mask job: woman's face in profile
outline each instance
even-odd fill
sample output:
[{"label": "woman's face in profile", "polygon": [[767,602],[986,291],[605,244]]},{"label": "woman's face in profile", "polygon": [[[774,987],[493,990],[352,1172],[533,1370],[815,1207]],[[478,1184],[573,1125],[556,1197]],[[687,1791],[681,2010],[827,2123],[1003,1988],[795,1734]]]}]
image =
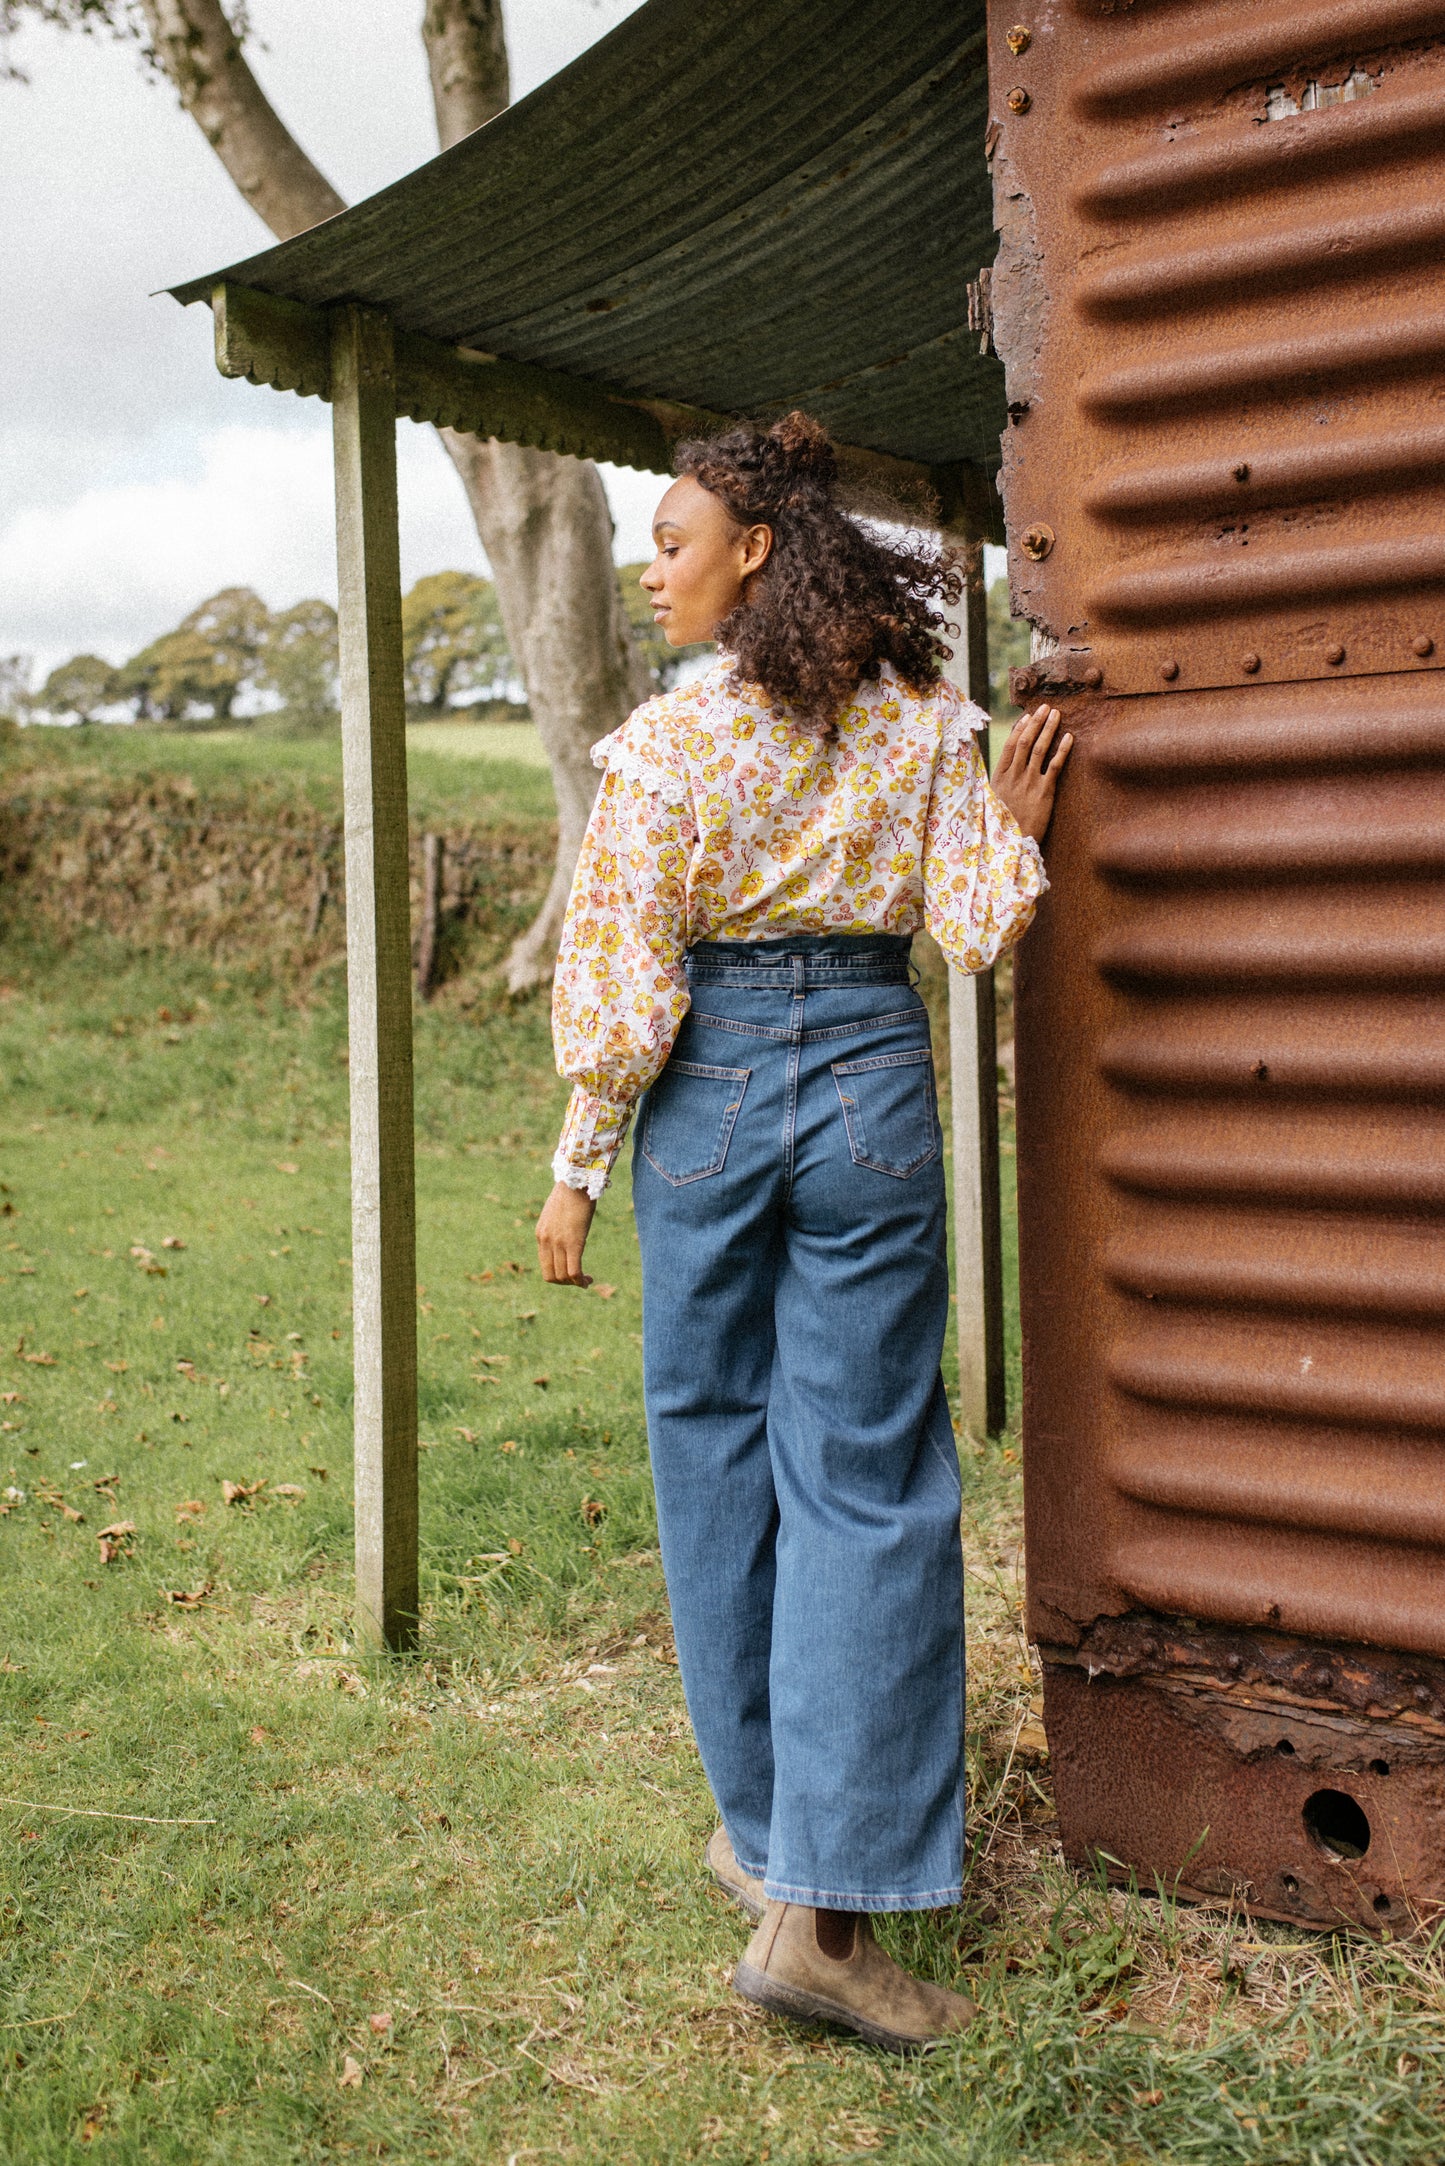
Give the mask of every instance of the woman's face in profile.
[{"label": "woman's face in profile", "polygon": [[672,483],[659,504],[652,529],[656,555],[639,582],[651,598],[654,620],[675,648],[715,638],[717,627],[741,602],[747,579],[765,563],[772,546],[772,531],[767,525],[739,526],[732,518],[723,501],[687,475]]}]

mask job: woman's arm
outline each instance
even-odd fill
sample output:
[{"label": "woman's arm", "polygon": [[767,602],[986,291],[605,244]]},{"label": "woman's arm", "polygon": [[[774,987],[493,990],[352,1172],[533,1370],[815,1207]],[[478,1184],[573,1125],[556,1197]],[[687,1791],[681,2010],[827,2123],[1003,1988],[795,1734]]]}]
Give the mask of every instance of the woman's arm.
[{"label": "woman's arm", "polygon": [[1047,721],[1048,709],[1024,718],[1012,734],[1000,768],[1005,790],[991,786],[974,740],[973,726],[987,720],[979,709],[965,704],[945,688],[953,707],[946,720],[926,820],[922,868],[926,923],[951,963],[966,974],[985,970],[1024,933],[1047,884],[1037,838],[1016,817],[1008,799],[1015,798],[1032,826],[1039,823],[1040,797],[1046,792],[1050,809],[1061,757],[1056,751],[1052,770],[1040,773],[1048,748],[1037,743]]},{"label": "woman's arm", "polygon": [[597,1197],[606,1186],[638,1097],[662,1069],[691,1000],[682,961],[686,940],[686,874],[695,837],[685,787],[641,747],[608,739],[608,770],[579,857],[554,980],[553,1029],[558,1069],[574,1086],[553,1168],[556,1187],[536,1226],[544,1281],[586,1285],[580,1264]]}]

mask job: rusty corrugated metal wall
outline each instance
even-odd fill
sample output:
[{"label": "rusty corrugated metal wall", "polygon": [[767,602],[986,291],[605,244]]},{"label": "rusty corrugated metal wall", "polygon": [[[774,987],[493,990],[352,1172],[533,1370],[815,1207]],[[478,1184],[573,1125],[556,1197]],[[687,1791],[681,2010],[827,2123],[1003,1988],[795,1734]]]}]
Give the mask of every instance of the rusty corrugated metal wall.
[{"label": "rusty corrugated metal wall", "polygon": [[1022,957],[1017,996],[1030,1630],[1045,1652],[1047,1713],[1065,1844],[1288,1918],[1398,1927],[1445,1893],[1445,677],[1445,6],[1406,0],[1210,5],[1198,0],[1055,0],[1035,18],[993,4],[990,37],[995,195],[1002,240],[992,298],[1010,405],[1003,474],[1016,611],[1035,620],[1037,688],[1061,691],[1079,742],[1049,853],[1055,888]]}]

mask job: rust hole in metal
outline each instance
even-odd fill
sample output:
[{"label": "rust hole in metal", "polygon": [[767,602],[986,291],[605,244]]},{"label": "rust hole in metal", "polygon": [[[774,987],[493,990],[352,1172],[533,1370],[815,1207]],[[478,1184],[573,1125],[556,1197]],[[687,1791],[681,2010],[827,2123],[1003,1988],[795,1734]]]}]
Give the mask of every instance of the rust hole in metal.
[{"label": "rust hole in metal", "polygon": [[1292,1756],[1295,1752],[1295,1745],[1287,1738],[1280,1738],[1277,1743],[1275,1748],[1277,1755]]},{"label": "rust hole in metal", "polygon": [[1369,1771],[1377,1776],[1384,1777],[1390,1775],[1390,1766],[1388,1761],[1382,1758],[1376,1758],[1369,1761]]},{"label": "rust hole in metal", "polygon": [[1381,1892],[1374,1897],[1372,1906],[1376,1913],[1382,1915],[1387,1914],[1392,1907],[1390,1898],[1385,1893]]},{"label": "rust hole in metal", "polygon": [[1281,1885],[1286,1894],[1293,1895],[1299,1893],[1299,1881],[1293,1874],[1285,1873],[1281,1875]]},{"label": "rust hole in metal", "polygon": [[1337,1861],[1361,1859],[1368,1853],[1371,1837],[1370,1823],[1363,1809],[1353,1797],[1339,1790],[1323,1789],[1312,1794],[1302,1807],[1302,1818],[1309,1836],[1326,1855]]}]

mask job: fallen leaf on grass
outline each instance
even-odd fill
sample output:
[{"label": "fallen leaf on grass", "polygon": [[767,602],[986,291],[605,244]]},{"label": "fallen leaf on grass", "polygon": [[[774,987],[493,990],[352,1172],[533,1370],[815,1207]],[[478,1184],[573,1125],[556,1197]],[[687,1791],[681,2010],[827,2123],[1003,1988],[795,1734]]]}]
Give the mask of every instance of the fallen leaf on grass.
[{"label": "fallen leaf on grass", "polygon": [[338,2079],[339,2088],[361,2089],[363,2081],[363,2071],[359,2062],[351,2054],[344,2057],[341,2073]]},{"label": "fallen leaf on grass", "polygon": [[517,1440],[506,1440],[500,1443],[499,1448],[503,1453],[513,1453],[518,1449]]},{"label": "fallen leaf on grass", "polygon": [[303,1486],[293,1483],[282,1483],[274,1486],[271,1495],[297,1500],[304,1499],[306,1491]]},{"label": "fallen leaf on grass", "polygon": [[193,1590],[163,1590],[169,1603],[183,1609],[194,1610],[207,1600],[214,1591],[214,1582],[209,1580]]},{"label": "fallen leaf on grass", "polygon": [[473,1355],[473,1359],[482,1365],[492,1367],[509,1366],[512,1357],[502,1354],[478,1354]]},{"label": "fallen leaf on grass", "polygon": [[617,1289],[614,1285],[604,1282],[594,1281],[591,1290],[597,1297],[608,1300],[615,1296]]},{"label": "fallen leaf on grass", "polygon": [[514,1556],[523,1555],[524,1545],[520,1539],[514,1537],[509,1539],[508,1550]]},{"label": "fallen leaf on grass", "polygon": [[13,1391],[0,1392],[0,1402],[9,1405],[24,1403],[20,1393]]},{"label": "fallen leaf on grass", "polygon": [[89,1288],[82,1287],[74,1290],[72,1298],[78,1301],[87,1298],[89,1294]]},{"label": "fallen leaf on grass", "polygon": [[299,1165],[295,1162],[284,1161],[275,1163],[275,1170],[287,1175],[296,1175],[299,1171]]},{"label": "fallen leaf on grass", "polygon": [[176,1519],[178,1523],[197,1519],[205,1514],[207,1507],[203,1501],[191,1499],[180,1502],[174,1508]]},{"label": "fallen leaf on grass", "polygon": [[0,1658],[0,1673],[9,1674],[20,1674],[25,1666],[14,1663],[7,1655]]},{"label": "fallen leaf on grass", "polygon": [[159,1262],[148,1248],[141,1244],[133,1244],[129,1252],[130,1256],[147,1275],[167,1276],[167,1267]]},{"label": "fallen leaf on grass", "polygon": [[247,1505],[266,1487],[265,1477],[249,1484],[232,1482],[224,1479],[221,1484],[223,1502],[228,1506]]},{"label": "fallen leaf on grass", "polygon": [[38,1366],[52,1366],[57,1365],[57,1357],[47,1352],[32,1352],[34,1353],[21,1352],[20,1357],[26,1363]]},{"label": "fallen leaf on grass", "polygon": [[477,1440],[477,1433],[469,1428],[458,1426],[455,1433],[469,1444],[474,1444]]},{"label": "fallen leaf on grass", "polygon": [[97,1538],[101,1563],[107,1565],[119,1559],[127,1558],[133,1554],[133,1538],[136,1532],[135,1523],[127,1521],[117,1521],[99,1531]]},{"label": "fallen leaf on grass", "polygon": [[107,1360],[103,1365],[109,1370],[117,1374],[126,1372],[129,1364],[124,1360]]},{"label": "fallen leaf on grass", "polygon": [[271,1305],[272,1297],[268,1294],[261,1294],[256,1297],[258,1305],[265,1307]]},{"label": "fallen leaf on grass", "polygon": [[163,1248],[170,1250],[180,1251],[185,1249],[186,1243],[179,1236],[169,1235],[163,1238]]},{"label": "fallen leaf on grass", "polygon": [[26,1501],[25,1492],[19,1488],[12,1485],[5,1490],[3,1497],[0,1497],[0,1516],[5,1516],[17,1509]]},{"label": "fallen leaf on grass", "polygon": [[582,1516],[589,1526],[598,1526],[605,1516],[606,1508],[602,1501],[592,1498],[583,1499],[581,1508]]},{"label": "fallen leaf on grass", "polygon": [[250,1740],[253,1745],[259,1746],[265,1742],[268,1734],[263,1727],[258,1725],[253,1727],[250,1733]]},{"label": "fallen leaf on grass", "polygon": [[324,1466],[310,1466],[307,1471],[318,1480],[325,1481],[328,1476],[328,1469]]},{"label": "fallen leaf on grass", "polygon": [[392,2027],[393,2018],[389,2012],[378,2012],[370,2015],[368,2019],[369,2027],[373,2034],[383,2037]]},{"label": "fallen leaf on grass", "polygon": [[477,1283],[485,1283],[494,1279],[494,1272],[489,1269],[480,1273],[468,1273],[467,1277],[470,1282]]},{"label": "fallen leaf on grass", "polygon": [[89,2110],[83,2120],[80,2132],[80,2139],[83,2144],[91,2143],[103,2130],[105,2118],[105,2107],[97,2106]]}]

